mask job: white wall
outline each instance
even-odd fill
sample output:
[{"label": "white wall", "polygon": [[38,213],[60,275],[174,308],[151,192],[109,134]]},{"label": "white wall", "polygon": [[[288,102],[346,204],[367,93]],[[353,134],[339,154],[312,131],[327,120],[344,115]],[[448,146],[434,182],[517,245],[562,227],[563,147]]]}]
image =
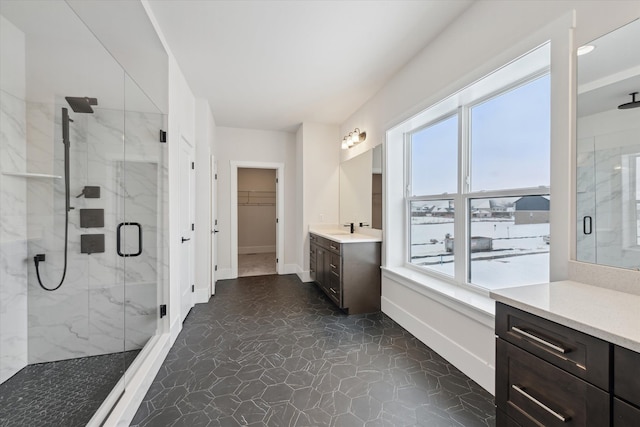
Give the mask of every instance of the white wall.
[{"label": "white wall", "polygon": [[190,142],[196,141],[195,122],[195,99],[174,57],[169,55],[169,98],[168,134],[167,139],[169,154],[169,196],[170,202],[169,206],[170,246],[170,283],[168,311],[172,341],[173,342],[181,329],[180,312],[181,303],[180,288],[181,229],[180,224],[180,169],[178,162],[180,158],[180,143],[182,135]]},{"label": "white wall", "polygon": [[322,223],[335,224],[339,223],[339,176],[340,142],[338,126],[332,125],[304,122],[296,135],[296,147],[299,165],[297,180],[299,181],[297,189],[300,198],[297,203],[299,220],[296,231],[297,251],[302,250],[302,255],[298,251],[297,275],[304,281],[310,281],[309,272],[309,247],[308,232],[309,224],[317,224]]},{"label": "white wall", "polygon": [[[547,40],[552,39],[552,197],[564,205],[556,205],[552,217],[552,279],[567,278],[574,215],[571,167],[573,160],[574,87],[572,49],[640,16],[640,3],[628,1],[520,1],[516,2],[486,1],[476,3],[445,31],[402,69],[373,97],[341,126],[341,135],[356,127],[367,132],[367,140],[355,148],[341,153],[343,161],[385,141],[385,131]],[[441,304],[436,297],[408,291],[407,284],[390,274],[383,274],[383,310],[487,389],[493,392],[494,352],[494,338],[484,312],[469,310],[462,304]],[[393,236],[403,236],[403,206],[401,200],[390,199],[389,185],[402,188],[402,176],[386,176],[385,193],[387,209],[385,213],[385,263],[402,263],[397,254],[404,253],[403,240]],[[397,147],[387,147],[387,162],[403,162]],[[575,33],[571,29],[574,8],[576,21]],[[436,318],[429,314],[436,308],[439,314]]]},{"label": "white wall", "polygon": [[211,209],[211,188],[213,180],[213,174],[211,167],[210,157],[213,153],[213,149],[215,133],[215,122],[209,105],[206,100],[198,99],[195,103],[195,130],[196,134],[195,145],[195,190],[196,194],[195,207],[195,231],[194,235],[195,243],[195,303],[206,303],[212,294],[211,250],[212,252],[211,237],[212,214]]},{"label": "white wall", "polygon": [[218,166],[218,275],[217,279],[231,278],[231,258],[236,255],[231,253],[231,190],[230,161],[276,163],[285,163],[285,188],[284,192],[285,208],[284,240],[285,252],[284,261],[285,271],[295,268],[286,265],[295,266],[297,250],[295,243],[295,224],[296,200],[295,196],[296,180],[296,157],[295,134],[286,132],[254,130],[222,127],[217,127],[215,137],[216,142],[214,152]]}]

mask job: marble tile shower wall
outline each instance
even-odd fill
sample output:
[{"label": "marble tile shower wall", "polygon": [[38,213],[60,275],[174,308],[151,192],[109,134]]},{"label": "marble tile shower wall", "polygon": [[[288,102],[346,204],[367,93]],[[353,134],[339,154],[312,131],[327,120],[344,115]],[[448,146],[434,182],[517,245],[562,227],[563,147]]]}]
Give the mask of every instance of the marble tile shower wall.
[{"label": "marble tile shower wall", "polygon": [[[578,139],[577,176],[577,259],[580,261],[631,268],[639,268],[636,237],[637,221],[637,211],[636,202],[637,198],[638,172],[635,165],[635,157],[639,155],[640,147],[637,137],[640,128],[634,128]],[[591,216],[593,220],[593,232],[587,235],[583,233],[583,216]]]},{"label": "marble tile shower wall", "polygon": [[[61,288],[53,293],[42,290],[37,282],[33,263],[29,263],[29,364],[137,349],[141,348],[155,331],[157,298],[156,293],[158,264],[156,231],[158,214],[153,209],[159,202],[149,205],[149,199],[137,200],[137,192],[157,190],[159,155],[146,157],[148,166],[143,173],[132,173],[129,162],[123,162],[124,153],[122,138],[126,119],[127,133],[141,128],[142,137],[127,139],[127,155],[144,150],[133,146],[137,142],[145,146],[152,142],[157,147],[158,118],[130,112],[124,118],[121,111],[97,109],[92,115],[70,113],[74,121],[70,127],[70,188],[74,210],[69,213],[69,240],[67,276]],[[28,186],[28,259],[39,253],[47,253],[47,261],[41,269],[42,281],[49,287],[57,285],[62,273],[64,253],[64,180],[46,181],[30,180]],[[39,172],[60,174],[63,169],[63,147],[60,142],[61,128],[60,106],[28,104],[28,119],[29,161]],[[136,262],[118,256],[116,250],[116,225],[125,220],[142,222],[146,230],[144,262]],[[79,228],[79,213],[81,208],[103,208],[105,212],[105,227],[87,229]],[[105,253],[80,254],[80,234],[105,233]],[[75,198],[87,184],[101,186],[101,197],[97,199]],[[129,218],[124,212],[135,211],[138,203],[148,206],[143,217]],[[130,186],[136,189],[132,195],[124,192]],[[154,121],[155,125],[151,134],[149,122]]]},{"label": "marble tile shower wall", "polygon": [[24,101],[4,91],[0,91],[0,122],[2,126],[0,133],[0,384],[27,365],[27,345],[28,339],[27,316],[27,229],[26,219],[27,203],[27,186],[25,178],[3,174],[7,173],[26,172],[26,107]]}]

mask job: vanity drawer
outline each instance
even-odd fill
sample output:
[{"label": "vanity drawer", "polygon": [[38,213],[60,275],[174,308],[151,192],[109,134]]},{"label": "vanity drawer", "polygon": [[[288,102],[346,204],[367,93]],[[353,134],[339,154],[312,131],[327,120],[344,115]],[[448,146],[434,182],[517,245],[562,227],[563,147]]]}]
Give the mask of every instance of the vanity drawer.
[{"label": "vanity drawer", "polygon": [[638,427],[640,420],[640,408],[638,408],[620,400],[621,399],[615,398],[613,400],[613,427]]},{"label": "vanity drawer", "polygon": [[583,426],[604,427],[609,426],[610,401],[609,394],[502,339],[497,338],[497,359],[501,362],[496,368],[496,405],[523,427],[532,426]]},{"label": "vanity drawer", "polygon": [[331,299],[333,299],[336,304],[342,309],[342,301],[341,294],[342,296],[340,278],[336,276],[332,273],[330,273],[328,283],[327,289],[327,293]]},{"label": "vanity drawer", "polygon": [[328,239],[326,239],[327,244],[326,248],[330,251],[340,256],[342,251],[342,244],[333,241]]},{"label": "vanity drawer", "polygon": [[640,407],[640,354],[625,348],[614,346],[614,394],[619,397],[635,405]]},{"label": "vanity drawer", "polygon": [[496,306],[495,329],[498,336],[511,343],[605,390],[609,391],[609,364],[610,344],[599,339],[567,327],[506,305],[498,302]]},{"label": "vanity drawer", "polygon": [[342,258],[338,255],[333,253],[329,253],[330,261],[329,265],[330,269],[330,273],[334,276],[336,276],[339,280],[341,276],[341,268]]}]

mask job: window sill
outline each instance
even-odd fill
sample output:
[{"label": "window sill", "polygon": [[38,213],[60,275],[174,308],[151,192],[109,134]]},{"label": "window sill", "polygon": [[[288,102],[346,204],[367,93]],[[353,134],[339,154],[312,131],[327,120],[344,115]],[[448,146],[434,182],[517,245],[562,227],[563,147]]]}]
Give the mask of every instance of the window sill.
[{"label": "window sill", "polygon": [[484,295],[421,273],[406,267],[381,267],[383,275],[423,295],[428,298],[437,300],[451,308],[493,327],[495,314],[495,301],[490,298],[488,294]]}]

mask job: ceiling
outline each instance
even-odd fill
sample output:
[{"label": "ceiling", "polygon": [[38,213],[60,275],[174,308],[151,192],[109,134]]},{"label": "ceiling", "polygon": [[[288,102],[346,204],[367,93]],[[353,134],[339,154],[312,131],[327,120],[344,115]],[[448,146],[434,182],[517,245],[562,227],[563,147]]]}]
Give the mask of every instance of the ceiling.
[{"label": "ceiling", "polygon": [[630,92],[640,92],[640,28],[640,20],[636,20],[595,40],[588,44],[596,47],[591,53],[578,57],[577,63],[578,105],[577,113],[579,117],[586,116],[617,108],[618,105],[631,101]]},{"label": "ceiling", "polygon": [[149,0],[150,6],[169,46],[195,96],[209,101],[217,126],[291,131],[304,121],[334,124],[341,124],[381,88],[385,82],[472,4],[472,0],[451,0],[409,1],[397,0],[319,1],[305,0],[273,1]]}]

